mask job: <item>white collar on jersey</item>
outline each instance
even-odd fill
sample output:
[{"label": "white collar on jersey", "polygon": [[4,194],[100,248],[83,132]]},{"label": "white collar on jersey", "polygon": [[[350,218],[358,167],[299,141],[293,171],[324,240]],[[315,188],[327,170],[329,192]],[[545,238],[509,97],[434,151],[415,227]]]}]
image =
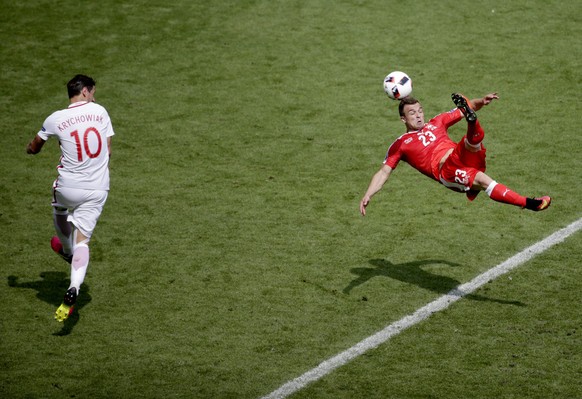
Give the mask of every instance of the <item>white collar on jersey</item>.
[{"label": "white collar on jersey", "polygon": [[79,102],[72,103],[67,107],[70,108],[71,108],[83,105],[89,103],[86,101],[77,101]]}]

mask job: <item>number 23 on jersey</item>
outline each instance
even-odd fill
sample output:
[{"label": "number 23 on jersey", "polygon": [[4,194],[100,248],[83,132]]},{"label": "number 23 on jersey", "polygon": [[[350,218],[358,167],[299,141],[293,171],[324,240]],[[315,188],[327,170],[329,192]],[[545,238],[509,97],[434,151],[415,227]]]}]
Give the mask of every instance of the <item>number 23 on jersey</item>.
[{"label": "number 23 on jersey", "polygon": [[432,132],[428,131],[423,131],[425,132],[421,132],[417,133],[417,137],[422,143],[425,147],[426,147],[436,140],[436,137]]}]

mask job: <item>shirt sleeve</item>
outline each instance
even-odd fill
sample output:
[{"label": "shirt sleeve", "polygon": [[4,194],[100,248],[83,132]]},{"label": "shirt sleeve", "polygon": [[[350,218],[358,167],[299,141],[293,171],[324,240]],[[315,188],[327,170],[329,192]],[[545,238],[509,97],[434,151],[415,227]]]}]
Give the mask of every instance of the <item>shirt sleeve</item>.
[{"label": "shirt sleeve", "polygon": [[400,152],[402,141],[402,137],[400,137],[391,144],[387,152],[383,163],[393,169],[395,169],[401,159],[402,155],[401,150]]},{"label": "shirt sleeve", "polygon": [[437,126],[439,125],[444,127],[446,129],[463,119],[463,114],[457,107],[447,112],[442,113],[436,116],[429,121],[430,124]]},{"label": "shirt sleeve", "polygon": [[105,134],[106,137],[110,137],[115,135],[110,118],[107,111],[103,107],[104,111],[104,115],[105,129],[106,129]]},{"label": "shirt sleeve", "polygon": [[57,135],[56,130],[56,126],[55,126],[53,114],[47,118],[45,120],[40,131],[36,134],[40,137],[45,141],[47,141],[48,140],[50,136],[54,136]]}]

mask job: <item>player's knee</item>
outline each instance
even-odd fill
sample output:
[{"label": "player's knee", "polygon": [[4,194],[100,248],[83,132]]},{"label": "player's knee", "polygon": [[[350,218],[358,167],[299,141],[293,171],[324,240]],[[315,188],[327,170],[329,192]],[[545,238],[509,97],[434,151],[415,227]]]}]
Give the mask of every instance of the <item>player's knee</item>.
[{"label": "player's knee", "polygon": [[493,181],[494,183],[493,179],[489,177],[489,176],[482,172],[478,172],[475,177],[473,184],[478,188],[484,190],[485,190],[490,186]]}]

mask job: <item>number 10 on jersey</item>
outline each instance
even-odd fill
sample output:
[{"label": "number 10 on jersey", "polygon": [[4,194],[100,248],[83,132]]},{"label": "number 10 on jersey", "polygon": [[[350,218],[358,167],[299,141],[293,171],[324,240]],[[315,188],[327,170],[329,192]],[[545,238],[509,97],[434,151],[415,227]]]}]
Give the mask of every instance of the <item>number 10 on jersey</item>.
[{"label": "number 10 on jersey", "polygon": [[[81,139],[78,130],[71,132],[71,136],[75,139],[76,144],[78,161],[83,163],[83,154],[85,154],[90,158],[95,158],[99,156],[101,152],[102,148],[102,140],[101,136],[96,128],[92,127],[86,129]],[[97,141],[97,149],[93,152],[89,145],[90,134],[91,136],[93,133],[96,137]]]}]

